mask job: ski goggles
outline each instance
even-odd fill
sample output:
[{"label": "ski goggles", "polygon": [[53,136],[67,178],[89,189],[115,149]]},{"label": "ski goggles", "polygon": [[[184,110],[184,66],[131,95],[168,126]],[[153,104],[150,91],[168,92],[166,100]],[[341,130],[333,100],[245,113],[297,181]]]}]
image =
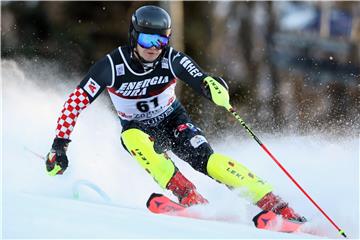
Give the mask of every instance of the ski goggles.
[{"label": "ski goggles", "polygon": [[169,41],[169,37],[164,36],[157,34],[152,34],[140,33],[138,37],[137,42],[141,47],[148,49],[154,46],[155,47],[158,49],[159,49],[163,48],[168,45]]}]

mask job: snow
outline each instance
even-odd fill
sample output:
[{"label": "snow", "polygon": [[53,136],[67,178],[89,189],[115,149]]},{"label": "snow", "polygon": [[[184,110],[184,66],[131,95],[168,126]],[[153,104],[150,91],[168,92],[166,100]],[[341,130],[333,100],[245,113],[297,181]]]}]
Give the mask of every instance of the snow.
[{"label": "snow", "polygon": [[[76,82],[66,83],[66,78],[34,63],[27,63],[20,68],[15,62],[2,60],[3,96],[2,163],[2,238],[265,238],[280,239],[297,238],[315,238],[315,236],[303,233],[290,234],[259,230],[254,227],[251,218],[259,210],[226,188],[205,176],[192,170],[189,165],[172,156],[180,169],[197,185],[198,189],[212,203],[207,206],[198,206],[193,209],[208,219],[195,219],[152,214],[146,208],[145,203],[152,192],[159,192],[173,198],[170,193],[161,189],[152,179],[127,153],[122,147],[120,141],[120,124],[105,96],[100,98],[81,114],[71,138],[68,154],[70,166],[63,176],[50,177],[46,174],[44,161],[30,151],[44,156],[50,148],[54,136],[56,121],[64,101],[76,86]],[[352,238],[359,238],[359,137],[339,137],[335,139],[324,135],[301,136],[297,135],[279,136],[258,135],[262,141],[309,194],[340,227]],[[264,179],[273,184],[276,193],[282,196],[298,211],[311,221],[305,227],[325,238],[338,238],[337,231],[294,185],[257,144],[243,132],[234,132],[225,134],[221,142],[213,142],[213,148],[217,151],[235,158]],[[108,198],[103,198],[83,183],[89,183],[98,186]],[[212,218],[225,218],[225,221],[208,220]],[[74,197],[75,192],[79,194],[78,198]]]}]

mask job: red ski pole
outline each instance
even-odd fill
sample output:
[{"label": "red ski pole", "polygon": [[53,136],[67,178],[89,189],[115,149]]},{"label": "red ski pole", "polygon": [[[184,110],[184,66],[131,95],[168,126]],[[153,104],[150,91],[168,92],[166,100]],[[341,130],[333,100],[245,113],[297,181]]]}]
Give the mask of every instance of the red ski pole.
[{"label": "red ski pole", "polygon": [[274,156],[260,140],[246,124],[242,119],[238,113],[231,107],[227,108],[227,109],[240,123],[246,130],[249,134],[249,135],[253,137],[256,141],[262,148],[271,158],[281,169],[290,179],[300,190],[315,206],[329,221],[337,230],[342,236],[346,238],[347,237],[344,231],[338,227],[335,223],[322,209],[308,194],[297,182],[290,174]]}]

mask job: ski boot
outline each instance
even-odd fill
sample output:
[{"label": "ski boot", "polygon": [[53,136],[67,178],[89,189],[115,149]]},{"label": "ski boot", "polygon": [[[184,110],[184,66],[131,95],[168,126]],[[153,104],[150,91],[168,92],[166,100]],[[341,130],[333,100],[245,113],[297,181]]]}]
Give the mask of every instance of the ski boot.
[{"label": "ski boot", "polygon": [[279,196],[275,195],[271,192],[267,194],[260,200],[256,203],[257,206],[266,211],[270,211],[276,213],[274,214],[280,215],[284,218],[290,220],[297,221],[303,223],[307,221],[305,217],[301,216],[295,212],[292,208],[288,206],[288,203],[284,202]]},{"label": "ski boot", "polygon": [[183,205],[188,207],[193,205],[202,204],[207,204],[208,202],[205,198],[196,191],[196,187],[178,171],[176,171],[176,172],[167,185],[167,189],[173,192],[174,195],[179,199],[179,203]]},{"label": "ski boot", "polygon": [[275,213],[271,211],[266,211],[264,210],[258,214],[252,219],[254,223],[257,228],[275,231],[290,233],[300,230],[303,223],[301,222],[285,219],[280,215],[276,215]]}]

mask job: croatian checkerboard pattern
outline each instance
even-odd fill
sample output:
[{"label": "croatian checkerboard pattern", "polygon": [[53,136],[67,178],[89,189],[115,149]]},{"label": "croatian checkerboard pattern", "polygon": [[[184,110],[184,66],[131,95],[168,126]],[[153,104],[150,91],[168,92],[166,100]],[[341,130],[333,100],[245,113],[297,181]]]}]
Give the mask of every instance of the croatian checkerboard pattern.
[{"label": "croatian checkerboard pattern", "polygon": [[87,107],[90,103],[87,93],[82,89],[78,87],[73,93],[71,93],[68,99],[65,103],[63,108],[61,112],[61,116],[58,118],[56,132],[56,137],[69,139],[74,127],[76,123],[76,121],[81,111]]}]

